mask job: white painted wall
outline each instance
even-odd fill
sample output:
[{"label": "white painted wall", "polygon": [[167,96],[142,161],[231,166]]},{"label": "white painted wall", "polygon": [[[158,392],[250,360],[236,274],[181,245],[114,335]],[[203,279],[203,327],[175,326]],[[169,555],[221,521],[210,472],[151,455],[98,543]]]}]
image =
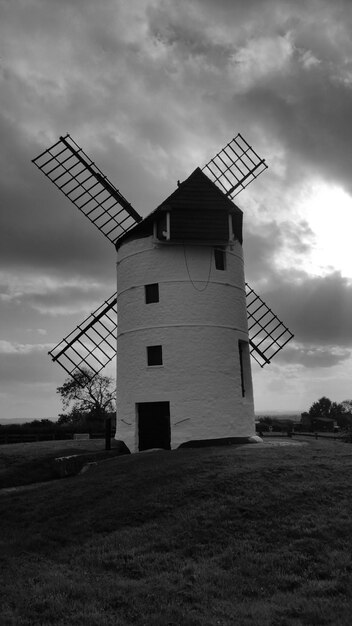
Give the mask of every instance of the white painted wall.
[{"label": "white painted wall", "polygon": [[[253,397],[249,359],[245,361],[247,385],[246,396],[242,395],[238,340],[248,340],[242,248],[236,241],[226,250],[227,266],[225,271],[215,269],[213,248],[208,246],[156,244],[152,236],[123,243],[118,251],[117,266],[118,297],[117,380],[117,438],[123,440],[132,451],[138,450],[138,433],[136,417],[136,402],[170,401],[171,441],[172,449],[187,440],[229,437],[247,437],[255,434]],[[160,344],[163,348],[163,366],[147,367],[146,346]],[[144,284],[159,283],[159,303],[145,304]]]}]

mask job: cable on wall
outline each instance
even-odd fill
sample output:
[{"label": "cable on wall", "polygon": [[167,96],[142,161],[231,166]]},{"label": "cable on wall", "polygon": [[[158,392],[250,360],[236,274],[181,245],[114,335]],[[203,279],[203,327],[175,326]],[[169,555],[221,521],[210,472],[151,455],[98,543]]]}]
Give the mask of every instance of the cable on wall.
[{"label": "cable on wall", "polygon": [[[210,281],[212,262],[212,249],[211,247],[209,248],[210,252],[209,268],[207,280],[206,279],[205,284],[202,288],[198,288],[192,278],[190,274],[190,272],[187,259],[186,247],[184,241],[183,243],[183,247],[185,262],[186,267],[189,279],[194,289],[199,292],[202,292],[206,290],[208,286]],[[195,282],[203,282],[205,281],[199,280]]]}]

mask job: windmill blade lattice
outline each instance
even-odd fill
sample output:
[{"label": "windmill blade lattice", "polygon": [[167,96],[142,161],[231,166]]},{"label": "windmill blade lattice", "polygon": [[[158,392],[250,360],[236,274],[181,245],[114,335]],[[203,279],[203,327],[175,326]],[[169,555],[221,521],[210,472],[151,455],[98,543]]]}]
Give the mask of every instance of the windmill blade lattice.
[{"label": "windmill blade lattice", "polygon": [[[95,311],[81,324],[65,338],[49,353],[54,361],[58,362],[68,374],[74,378],[76,373],[84,374],[86,378],[86,383],[101,371],[116,355],[117,320],[116,297],[116,292]],[[90,378],[86,376],[87,370],[91,371],[92,375]]]},{"label": "windmill blade lattice", "polygon": [[246,282],[246,298],[248,322],[248,326],[250,350],[251,355],[260,366],[264,367],[265,364],[269,364],[271,360],[294,336],[284,324],[279,319],[252,288]]},{"label": "windmill blade lattice", "polygon": [[114,243],[125,233],[138,223],[142,218],[124,197],[68,134],[64,137],[60,137],[59,141],[38,156],[32,161],[110,241]]},{"label": "windmill blade lattice", "polygon": [[201,169],[221,190],[228,197],[232,199],[240,193],[244,189],[268,167],[265,162],[239,133],[231,141]]}]

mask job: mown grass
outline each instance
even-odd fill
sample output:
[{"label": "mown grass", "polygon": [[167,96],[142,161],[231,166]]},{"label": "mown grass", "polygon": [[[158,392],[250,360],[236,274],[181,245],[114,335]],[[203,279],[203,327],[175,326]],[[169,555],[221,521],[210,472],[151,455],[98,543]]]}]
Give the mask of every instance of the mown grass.
[{"label": "mown grass", "polygon": [[2,565],[1,591],[3,598],[0,622],[6,626],[54,625],[110,626],[135,624],[139,626],[257,624],[261,626],[346,625],[351,623],[352,544],[351,527],[352,447],[343,443],[314,441],[304,446],[272,447],[268,445],[159,452],[119,457],[102,464],[87,474],[16,493],[2,495],[0,526]]}]

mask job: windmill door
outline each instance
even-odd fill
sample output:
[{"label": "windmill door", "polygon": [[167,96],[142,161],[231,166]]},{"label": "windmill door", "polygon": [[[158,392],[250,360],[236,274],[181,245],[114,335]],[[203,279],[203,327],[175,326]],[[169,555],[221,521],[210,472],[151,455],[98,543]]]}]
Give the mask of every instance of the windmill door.
[{"label": "windmill door", "polygon": [[139,451],[154,448],[158,448],[171,449],[170,408],[170,402],[147,402],[137,404],[138,418],[138,429]]}]

